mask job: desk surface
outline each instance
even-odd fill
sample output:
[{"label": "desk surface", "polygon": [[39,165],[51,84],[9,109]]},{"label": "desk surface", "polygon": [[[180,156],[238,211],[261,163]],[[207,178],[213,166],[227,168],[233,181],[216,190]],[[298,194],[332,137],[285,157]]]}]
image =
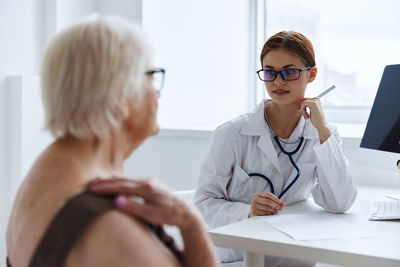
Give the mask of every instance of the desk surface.
[{"label": "desk surface", "polygon": [[[374,200],[385,199],[385,195],[391,193],[400,193],[400,188],[371,188],[364,187],[358,189],[358,196],[352,208],[344,214],[332,214],[332,216],[339,218],[363,228],[373,235],[373,237],[359,239],[331,240],[305,241],[296,241],[272,227],[265,222],[255,217],[214,229],[209,232],[216,246],[235,249],[262,255],[266,254],[275,256],[288,257],[298,259],[342,265],[361,266],[400,266],[400,221],[367,221],[370,205]],[[306,214],[310,212],[315,212],[315,205],[311,199],[284,208],[283,213],[292,213],[302,211]]]}]

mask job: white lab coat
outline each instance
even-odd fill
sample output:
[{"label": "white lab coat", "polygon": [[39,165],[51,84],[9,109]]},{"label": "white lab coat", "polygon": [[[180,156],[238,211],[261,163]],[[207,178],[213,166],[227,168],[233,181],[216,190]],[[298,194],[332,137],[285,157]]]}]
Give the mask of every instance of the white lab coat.
[{"label": "white lab coat", "polygon": [[[260,192],[270,192],[270,188],[267,182],[263,179],[255,177],[249,177],[248,173],[256,172],[268,176],[273,183],[276,196],[293,180],[297,172],[289,161],[287,156],[280,152],[264,119],[264,108],[272,102],[265,100],[253,112],[242,115],[218,127],[213,134],[207,155],[201,167],[198,186],[195,196],[195,202],[210,229],[248,218],[253,197]],[[301,171],[299,179],[281,199],[288,205],[307,199],[312,194],[314,202],[331,213],[342,213],[349,209],[355,200],[357,193],[356,187],[351,176],[348,163],[342,152],[341,145],[342,141],[335,127],[330,127],[333,134],[321,145],[318,132],[311,122],[302,117],[288,140],[297,140],[303,135],[305,140],[301,149],[292,157]],[[242,260],[242,253],[233,250],[218,248],[218,254],[223,262]],[[277,266],[282,259],[271,256],[269,266]],[[283,145],[287,151],[292,151],[297,145]]]}]

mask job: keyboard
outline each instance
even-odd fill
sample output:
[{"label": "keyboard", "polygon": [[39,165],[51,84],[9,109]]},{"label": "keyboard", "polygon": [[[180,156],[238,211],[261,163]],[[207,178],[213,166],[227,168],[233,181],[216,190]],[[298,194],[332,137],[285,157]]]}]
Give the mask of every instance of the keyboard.
[{"label": "keyboard", "polygon": [[369,212],[368,220],[399,220],[400,218],[400,200],[379,200],[381,201],[377,201],[373,202]]}]

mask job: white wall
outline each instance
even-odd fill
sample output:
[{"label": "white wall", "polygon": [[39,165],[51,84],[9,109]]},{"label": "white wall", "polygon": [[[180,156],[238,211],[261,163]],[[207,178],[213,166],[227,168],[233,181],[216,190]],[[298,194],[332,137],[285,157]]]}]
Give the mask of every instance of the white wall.
[{"label": "white wall", "polygon": [[[375,158],[370,157],[371,153],[365,153],[365,150],[360,150],[359,146],[361,141],[361,137],[343,137],[343,152],[349,161],[353,176],[357,185],[362,186],[372,186],[395,187],[400,188],[400,172],[396,168],[396,162],[400,157],[397,157],[393,152],[390,157],[381,157],[382,152],[378,151],[371,151]],[[389,158],[391,163],[387,164],[385,162]],[[378,167],[380,166],[385,166],[384,169]],[[390,164],[390,168],[386,167]]]},{"label": "white wall", "polygon": [[254,104],[249,101],[250,82],[256,80],[255,65],[250,64],[250,48],[252,39],[249,38],[251,32],[249,23],[251,19],[249,9],[253,1],[233,0],[167,0],[145,0],[143,4],[143,26],[154,49],[154,65],[167,68],[165,83],[159,101],[159,122],[162,127],[185,129],[195,129],[214,128],[230,118],[235,117],[253,108]]},{"label": "white wall", "polygon": [[211,132],[207,131],[183,130],[162,130],[157,136],[149,138],[131,156],[124,164],[126,176],[138,178],[151,176],[156,177],[162,182],[166,184],[173,190],[182,190],[193,189],[196,187],[199,170],[207,150]]},{"label": "white wall", "polygon": [[5,244],[4,235],[8,217],[9,207],[11,204],[9,196],[9,168],[12,164],[9,157],[9,151],[15,151],[15,147],[10,147],[9,138],[12,133],[9,131],[10,125],[14,122],[8,118],[14,116],[10,112],[9,93],[7,90],[7,76],[15,74],[34,74],[36,70],[38,45],[37,44],[40,33],[38,19],[41,13],[40,6],[40,0],[22,0],[14,1],[0,0],[0,33],[2,37],[0,44],[0,196],[1,194],[0,209],[1,213],[0,220],[0,264],[4,264],[5,248]]}]

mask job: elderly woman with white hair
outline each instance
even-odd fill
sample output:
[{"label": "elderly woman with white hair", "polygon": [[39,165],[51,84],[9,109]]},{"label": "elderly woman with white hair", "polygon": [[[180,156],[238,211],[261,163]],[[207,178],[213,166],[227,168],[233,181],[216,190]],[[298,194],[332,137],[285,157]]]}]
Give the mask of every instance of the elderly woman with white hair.
[{"label": "elderly woman with white hair", "polygon": [[[18,267],[35,266],[161,266],[218,266],[211,243],[199,214],[195,208],[172,194],[153,179],[133,180],[119,178],[109,179],[105,178],[123,176],[123,162],[146,138],[157,133],[159,129],[156,119],[158,92],[154,85],[157,75],[164,76],[165,70],[152,68],[149,49],[139,29],[120,19],[94,16],[59,33],[50,44],[45,54],[42,71],[42,94],[46,117],[46,127],[55,136],[55,141],[41,153],[27,175],[17,194],[9,221],[7,233],[8,266]],[[180,251],[162,229],[162,224],[175,225],[180,229],[185,249]]]}]

